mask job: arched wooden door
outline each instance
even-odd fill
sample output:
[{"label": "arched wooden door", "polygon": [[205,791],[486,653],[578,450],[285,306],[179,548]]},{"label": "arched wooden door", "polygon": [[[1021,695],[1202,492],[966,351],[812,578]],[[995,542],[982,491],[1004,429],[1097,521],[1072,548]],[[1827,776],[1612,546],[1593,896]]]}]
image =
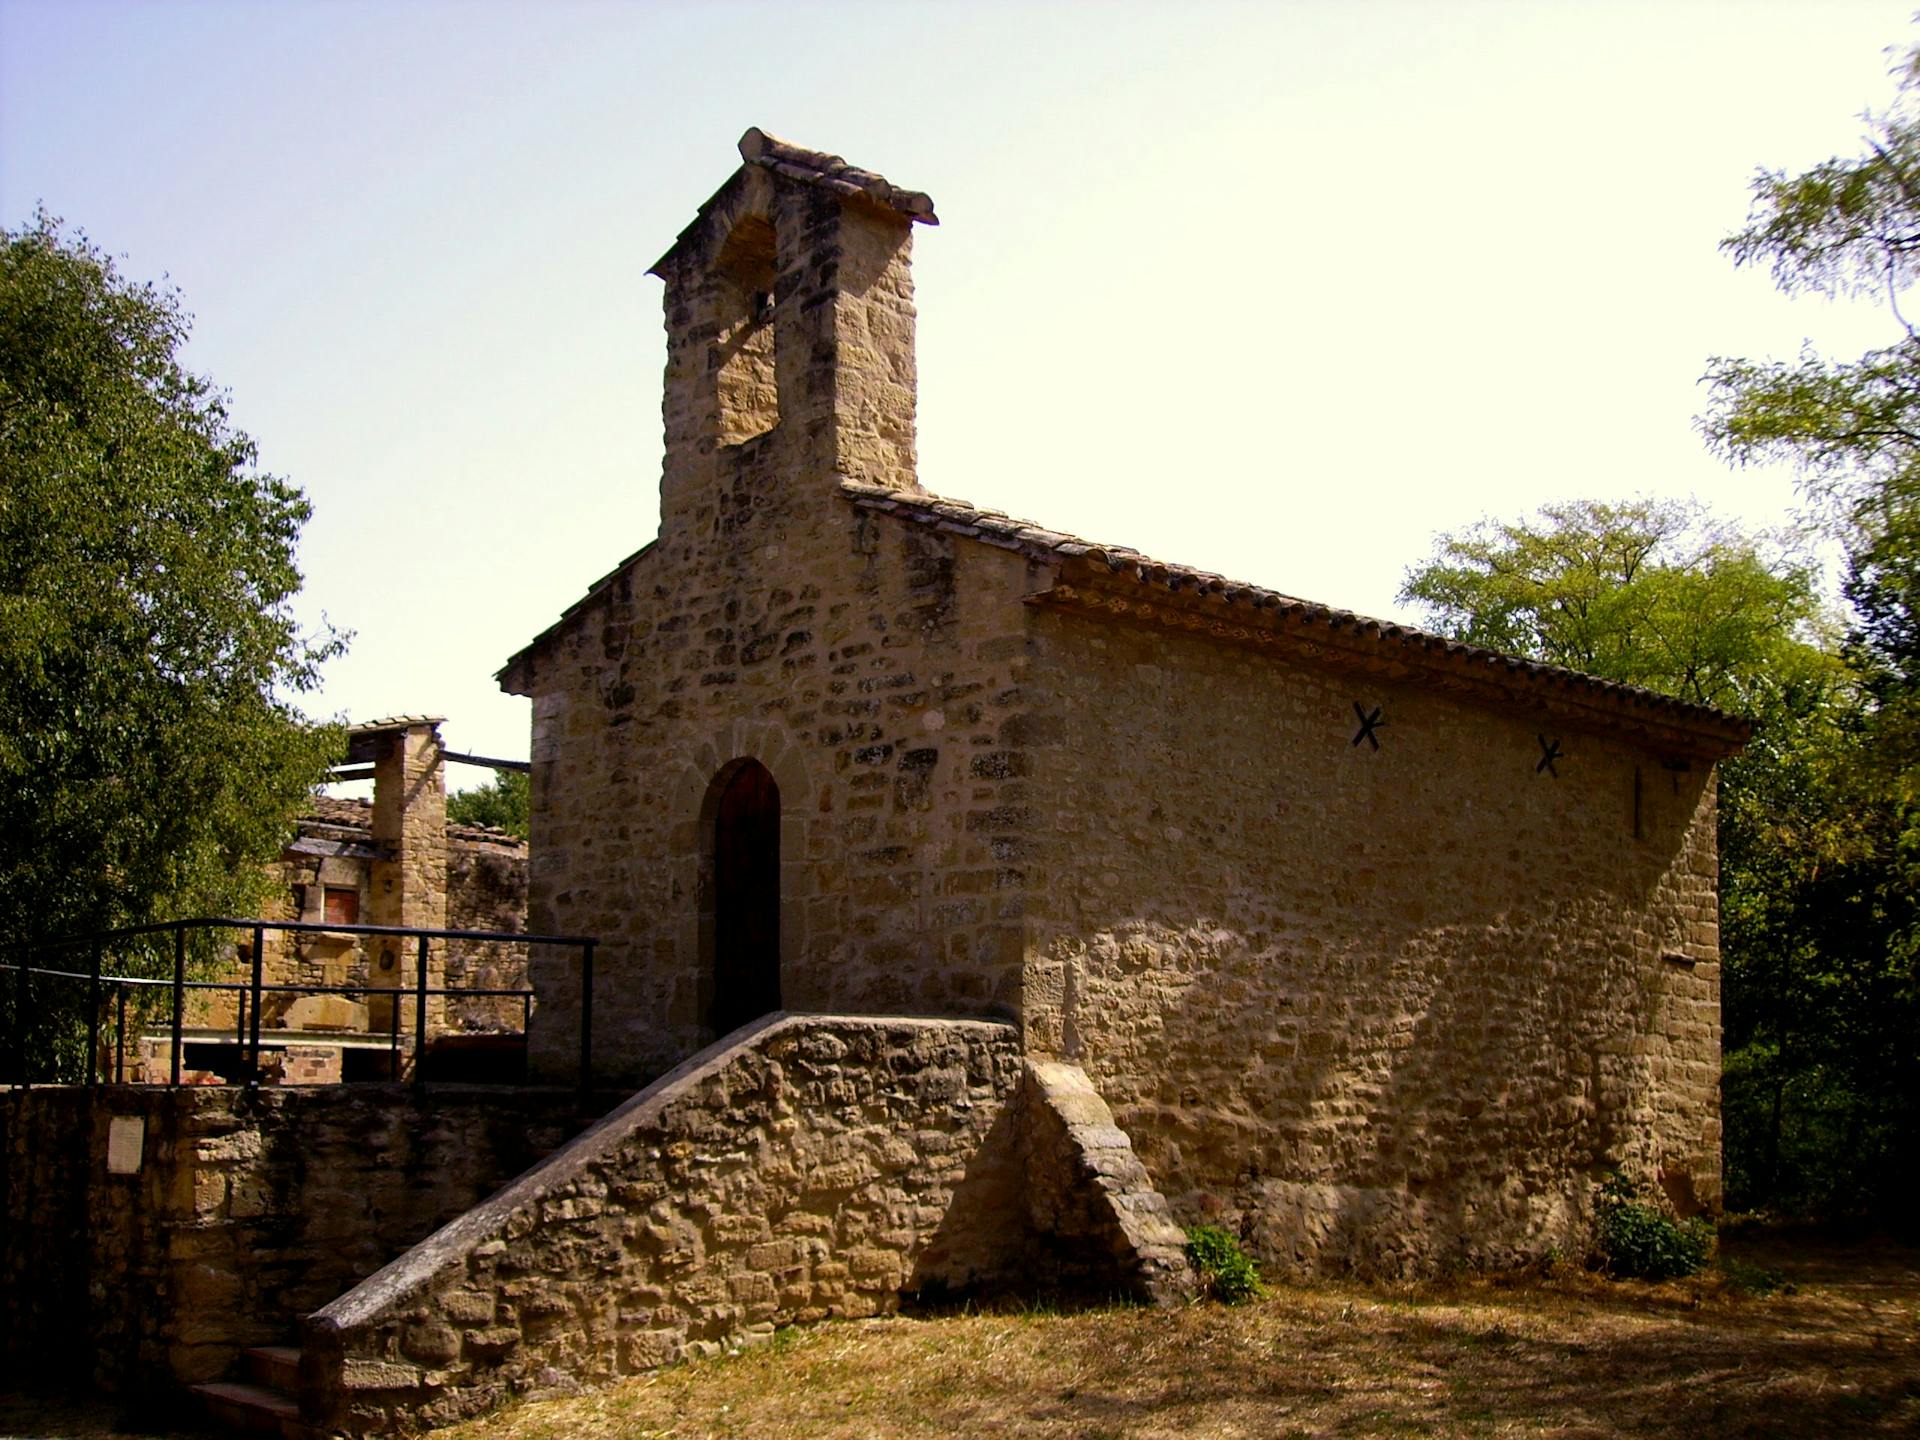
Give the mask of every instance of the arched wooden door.
[{"label": "arched wooden door", "polygon": [[746,760],[726,784],[716,809],[714,843],[714,981],[710,1022],[715,1034],[724,1034],[781,1006],[779,942],[780,803],[778,786],[769,771],[755,760]]}]

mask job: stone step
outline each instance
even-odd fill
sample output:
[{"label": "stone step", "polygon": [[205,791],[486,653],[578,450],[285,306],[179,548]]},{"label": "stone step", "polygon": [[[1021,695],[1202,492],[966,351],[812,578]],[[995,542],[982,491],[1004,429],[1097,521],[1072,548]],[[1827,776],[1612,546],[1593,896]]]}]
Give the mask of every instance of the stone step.
[{"label": "stone step", "polygon": [[215,1422],[227,1430],[252,1434],[282,1435],[299,1432],[301,1427],[298,1402],[284,1390],[243,1382],[220,1381],[193,1385],[189,1390],[200,1399]]},{"label": "stone step", "polygon": [[299,1348],[291,1345],[268,1345],[249,1348],[245,1353],[248,1375],[253,1382],[264,1387],[284,1391],[291,1395],[298,1395],[301,1352]]}]

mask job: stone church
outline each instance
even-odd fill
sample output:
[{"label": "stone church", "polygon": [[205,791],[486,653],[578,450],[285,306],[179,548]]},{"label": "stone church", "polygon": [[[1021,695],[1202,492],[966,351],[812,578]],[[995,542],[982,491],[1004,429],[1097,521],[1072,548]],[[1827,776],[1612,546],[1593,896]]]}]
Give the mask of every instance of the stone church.
[{"label": "stone church", "polygon": [[[0,1093],[0,1333],[22,1355],[88,1354],[104,1384],[166,1376],[269,1425],[387,1437],[769,1339],[780,1326],[895,1311],[909,1298],[1053,1286],[1166,1301],[1190,1287],[1181,1226],[1229,1225],[1275,1273],[1404,1275],[1582,1252],[1596,1179],[1618,1168],[1691,1213],[1719,1205],[1719,1029],[1714,764],[1746,739],[1741,721],[1673,699],[1479,650],[929,495],[916,485],[911,236],[934,206],[877,175],[749,130],[740,166],[661,260],[668,341],[661,531],[506,665],[503,685],[533,699],[529,1066],[549,1086],[19,1087]],[[367,739],[436,800],[432,727],[397,721]],[[446,828],[433,804],[369,818],[383,865],[417,862],[405,832]],[[320,867],[304,898],[323,912],[346,872]]]},{"label": "stone church", "polygon": [[[916,484],[912,235],[937,219],[928,196],[754,129],[739,144],[743,162],[651,270],[665,283],[665,451],[659,532],[504,667],[503,688],[533,699],[532,930],[601,936],[595,1054],[626,1079],[645,1082],[767,1011],[1011,1020],[1025,1056],[1082,1069],[1179,1220],[1229,1223],[1271,1267],[1405,1273],[1449,1263],[1502,1264],[1579,1240],[1595,1178],[1616,1167],[1661,1185],[1682,1211],[1719,1203],[1719,1029],[1714,764],[1746,738],[1740,720],[1675,699],[1508,657],[934,496]],[[572,960],[535,954],[535,1071],[567,1079],[577,1018]]]}]

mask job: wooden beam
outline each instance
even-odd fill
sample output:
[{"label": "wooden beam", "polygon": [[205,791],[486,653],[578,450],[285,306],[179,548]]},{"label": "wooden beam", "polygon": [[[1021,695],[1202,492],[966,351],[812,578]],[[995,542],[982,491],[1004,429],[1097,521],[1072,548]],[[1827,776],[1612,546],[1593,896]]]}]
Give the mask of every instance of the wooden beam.
[{"label": "wooden beam", "polygon": [[444,759],[449,762],[518,773],[530,773],[530,762],[486,757],[450,751],[443,751]]}]

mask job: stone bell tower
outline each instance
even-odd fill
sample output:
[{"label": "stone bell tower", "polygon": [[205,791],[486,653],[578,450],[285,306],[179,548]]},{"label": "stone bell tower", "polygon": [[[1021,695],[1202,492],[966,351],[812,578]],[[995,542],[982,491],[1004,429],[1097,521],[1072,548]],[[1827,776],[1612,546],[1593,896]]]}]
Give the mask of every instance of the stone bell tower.
[{"label": "stone bell tower", "polygon": [[841,477],[895,489],[915,489],[915,357],[910,255],[912,226],[937,223],[931,200],[833,156],[797,146],[752,128],[738,142],[744,165],[708,200],[651,272],[664,280],[668,356],[664,392],[665,452],[661,501],[661,539],[725,524],[730,493],[735,504],[778,504],[762,486],[751,499],[733,482],[748,471],[780,476],[782,485],[824,489]]}]

